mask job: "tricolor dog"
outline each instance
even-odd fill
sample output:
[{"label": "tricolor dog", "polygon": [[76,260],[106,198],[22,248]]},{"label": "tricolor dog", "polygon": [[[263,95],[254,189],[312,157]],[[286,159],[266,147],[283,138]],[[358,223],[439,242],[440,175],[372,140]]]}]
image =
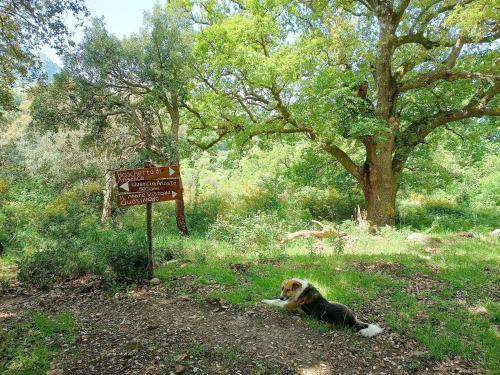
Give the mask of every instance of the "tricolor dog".
[{"label": "tricolor dog", "polygon": [[339,303],[330,303],[321,295],[315,287],[305,280],[295,278],[286,280],[282,283],[280,299],[266,300],[262,300],[262,302],[271,305],[286,308],[292,310],[299,310],[310,316],[311,316],[332,326],[343,325],[357,329],[364,337],[372,337],[379,334],[383,331],[378,325],[365,323],[357,319],[352,311],[344,305]]}]

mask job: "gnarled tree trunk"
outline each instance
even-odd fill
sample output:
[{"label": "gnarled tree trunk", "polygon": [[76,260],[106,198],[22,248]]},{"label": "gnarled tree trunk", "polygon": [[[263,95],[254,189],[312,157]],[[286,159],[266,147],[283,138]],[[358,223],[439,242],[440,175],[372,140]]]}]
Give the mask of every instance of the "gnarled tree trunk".
[{"label": "gnarled tree trunk", "polygon": [[[179,131],[180,119],[178,106],[175,102],[174,105],[169,112],[171,120],[171,137],[174,144],[174,158],[173,162],[177,164],[179,161],[178,149]],[[186,221],[185,214],[184,198],[184,194],[182,193],[179,199],[175,200],[176,214],[176,221],[177,227],[180,233],[185,236],[189,236],[189,233]],[[182,180],[180,175],[179,180],[181,188],[182,190]]]},{"label": "gnarled tree trunk", "polygon": [[394,42],[392,37],[396,26],[388,9],[382,10],[386,5],[381,5],[379,21],[379,34],[378,54],[375,66],[377,94],[378,99],[375,112],[377,116],[385,121],[387,130],[366,138],[363,142],[366,150],[366,159],[361,176],[361,185],[364,194],[368,220],[372,226],[395,225],[395,215],[396,195],[398,188],[399,173],[393,171],[392,160],[395,142],[394,135],[399,125],[394,115],[397,90],[397,85],[391,72],[391,58],[394,51]]},{"label": "gnarled tree trunk", "polygon": [[103,206],[101,218],[101,222],[107,222],[111,219],[112,213],[112,205],[113,183],[114,185],[113,176],[113,171],[107,170],[105,176],[105,186],[103,190]]},{"label": "gnarled tree trunk", "polygon": [[395,225],[395,211],[396,201],[397,183],[394,176],[384,171],[381,172],[376,170],[376,168],[371,168],[371,172],[367,175],[367,182],[362,186],[365,199],[365,204],[367,212],[367,218],[371,225],[378,226],[391,225]]}]

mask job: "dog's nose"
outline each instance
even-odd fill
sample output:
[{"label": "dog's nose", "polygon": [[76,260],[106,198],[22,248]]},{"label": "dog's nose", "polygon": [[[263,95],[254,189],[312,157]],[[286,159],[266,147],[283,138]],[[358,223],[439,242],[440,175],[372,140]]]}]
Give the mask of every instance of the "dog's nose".
[{"label": "dog's nose", "polygon": [[286,299],[282,296],[280,296],[280,300],[284,301]]}]

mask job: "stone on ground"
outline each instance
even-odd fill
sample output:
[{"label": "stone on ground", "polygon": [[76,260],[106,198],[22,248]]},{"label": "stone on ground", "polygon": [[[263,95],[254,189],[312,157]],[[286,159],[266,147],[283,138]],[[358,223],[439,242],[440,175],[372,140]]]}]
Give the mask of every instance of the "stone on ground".
[{"label": "stone on ground", "polygon": [[497,229],[493,230],[491,233],[490,231],[490,236],[494,237],[495,238],[499,238],[500,236],[500,229]]}]

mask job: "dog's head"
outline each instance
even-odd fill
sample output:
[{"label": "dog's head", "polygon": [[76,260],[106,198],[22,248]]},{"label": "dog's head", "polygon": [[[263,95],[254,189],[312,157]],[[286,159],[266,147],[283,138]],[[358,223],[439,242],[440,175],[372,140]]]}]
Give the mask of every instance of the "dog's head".
[{"label": "dog's head", "polygon": [[293,278],[295,279],[288,279],[282,282],[280,300],[296,300],[305,289],[309,285],[307,281],[300,279]]}]

